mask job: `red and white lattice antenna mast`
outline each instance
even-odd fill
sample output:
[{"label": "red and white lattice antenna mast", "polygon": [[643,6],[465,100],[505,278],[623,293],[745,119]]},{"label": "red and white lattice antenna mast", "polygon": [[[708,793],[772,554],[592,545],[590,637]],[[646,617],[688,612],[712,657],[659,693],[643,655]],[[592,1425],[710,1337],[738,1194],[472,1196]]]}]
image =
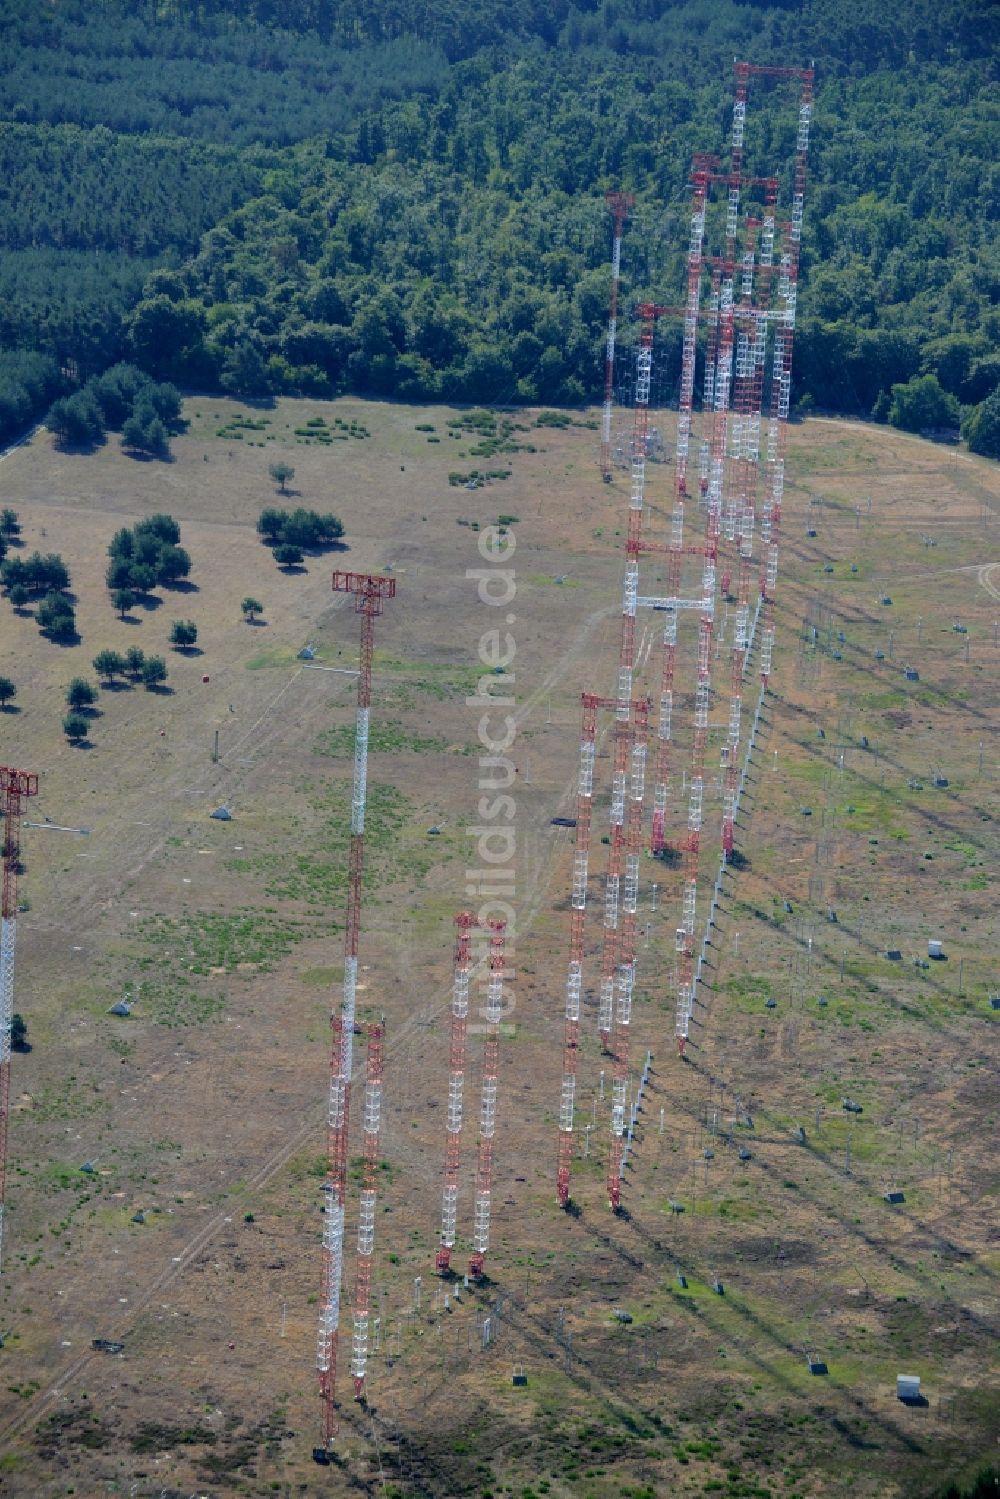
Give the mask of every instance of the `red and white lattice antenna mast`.
[{"label": "red and white lattice antenna mast", "polygon": [[760,677],[765,687],[771,673],[774,638],[774,592],[776,584],[791,381],[791,372],[809,137],[813,99],[814,69],[799,70],[754,68],[750,71],[800,79],[800,96],[790,220],[784,233],[774,289],[774,340],[766,457],[764,512],[761,525],[762,537],[761,594],[764,600],[765,614],[761,646]]},{"label": "red and white lattice antenna mast", "polygon": [[563,1075],[560,1102],[557,1195],[560,1206],[566,1207],[569,1201],[571,1167],[574,1144],[575,1100],[579,1042],[585,924],[592,817],[598,698],[585,692],[582,697],[582,720],[577,790],[576,826],[571,903],[570,947],[566,986]]},{"label": "red and white lattice antenna mast", "polygon": [[336,1429],[336,1370],[343,1264],[343,1245],[348,1159],[348,1140],[364,854],[365,813],[367,794],[367,761],[375,619],[382,613],[385,600],[395,597],[396,579],[337,570],[331,580],[334,591],[352,594],[362,624],[358,680],[344,974],[341,1010],[331,1016],[332,1035],[328,1119],[328,1158],[323,1239],[323,1267],[317,1349],[322,1411],[323,1452],[329,1447]]},{"label": "red and white lattice antenna mast", "polygon": [[598,1022],[602,1047],[609,1051],[614,1018],[614,1001],[618,964],[619,928],[623,878],[625,871],[625,811],[630,735],[629,719],[630,701],[618,699],[615,705],[616,720],[614,727],[610,813],[610,840],[604,889],[604,919],[602,943]]},{"label": "red and white lattice antenna mast", "polygon": [[458,1185],[464,1104],[464,1083],[471,960],[471,930],[478,925],[478,917],[468,912],[461,912],[455,916],[456,929],[449,1045],[449,1086],[447,1112],[441,1243],[436,1255],[435,1268],[440,1275],[447,1275],[450,1269],[450,1259],[456,1238]]},{"label": "red and white lattice antenna mast", "polygon": [[631,448],[631,475],[623,582],[621,631],[612,773],[610,846],[605,881],[604,924],[599,995],[599,1029],[603,1046],[608,1049],[612,1029],[618,956],[619,905],[625,858],[625,789],[628,771],[629,741],[629,722],[636,648],[636,618],[648,440],[648,418],[654,331],[659,309],[650,304],[637,309],[642,325],[637,356],[635,407]]},{"label": "red and white lattice antenna mast", "polygon": [[[709,478],[709,493],[717,486],[722,508],[722,530],[727,541],[734,542],[736,538],[738,499],[725,471],[728,459],[728,419],[734,384],[733,378],[734,334],[731,322],[728,331],[724,326],[725,321],[732,318],[735,295],[736,246],[739,221],[748,83],[745,64],[736,63],[736,90],[731,137],[731,156],[729,172],[722,175],[727,194],[725,226],[725,246],[721,264],[719,353],[717,357],[716,386],[714,393],[713,446]],[[722,431],[721,445],[717,438]],[[727,343],[726,330],[730,335]]]},{"label": "red and white lattice antenna mast", "polygon": [[687,479],[691,439],[695,381],[698,321],[701,315],[706,207],[709,180],[717,158],[699,154],[694,160],[691,177],[693,190],[687,263],[687,286],[683,317],[682,360],[675,456],[675,493],[665,562],[667,607],[664,618],[656,753],[654,763],[651,850],[654,855],[662,853],[665,846],[665,825],[673,725],[673,696],[677,635],[677,611],[668,604],[679,595],[683,559],[685,504],[688,497]]},{"label": "red and white lattice antenna mast", "polygon": [[482,1277],[489,1245],[491,1216],[493,1159],[496,1118],[500,1025],[503,1014],[503,983],[505,972],[505,952],[506,924],[504,920],[490,920],[483,924],[489,933],[487,962],[488,976],[485,1009],[486,1035],[484,1044],[480,1128],[474,1210],[473,1253],[469,1262],[469,1275],[477,1280]]},{"label": "red and white lattice antenna mast", "polygon": [[616,191],[607,193],[606,199],[614,219],[611,271],[610,309],[606,345],[605,382],[601,435],[601,472],[604,483],[610,483],[612,478],[612,458],[611,441],[614,367],[616,347],[621,255],[624,222],[634,203],[633,196]]},{"label": "red and white lattice antenna mast", "polygon": [[[749,604],[754,530],[757,511],[764,369],[767,341],[767,310],[753,301],[758,235],[762,227],[760,281],[764,298],[768,297],[773,249],[774,204],[777,191],[777,180],[766,180],[764,219],[747,219],[747,238],[740,266],[740,300],[737,311],[739,322],[735,360],[733,446],[737,514],[735,531],[738,575],[736,590],[737,605],[731,651],[731,679],[727,739],[721,756],[724,775],[722,841],[725,856],[732,852],[742,729],[742,698],[751,633]],[[724,578],[723,592],[729,592]]]},{"label": "red and white lattice antenna mast", "polygon": [[368,1352],[370,1301],[374,1251],[377,1177],[379,1159],[383,1070],[383,1050],[385,1027],[383,1020],[367,1026],[366,1079],[363,1120],[363,1173],[359,1208],[358,1243],[353,1328],[351,1369],[356,1399],[363,1397]]},{"label": "red and white lattice antenna mast", "polygon": [[705,221],[708,187],[719,158],[698,152],[693,159],[691,178],[693,190],[687,265],[687,290],[684,316],[681,379],[678,400],[678,421],[675,460],[675,482],[676,492],[682,501],[688,496],[687,480],[695,382],[697,327],[699,321],[704,267]]},{"label": "red and white lattice antenna mast", "polygon": [[[569,1203],[579,1042],[585,927],[598,714],[602,708],[615,712],[612,782],[611,837],[605,892],[599,1011],[599,1025],[603,1045],[609,1046],[614,1025],[616,983],[620,976],[619,951],[619,908],[624,908],[626,926],[633,917],[638,888],[639,852],[641,837],[643,781],[633,755],[629,820],[625,823],[625,805],[629,782],[629,751],[636,734],[629,724],[630,714],[643,722],[643,748],[648,721],[649,699],[622,704],[621,698],[582,694],[582,721],[578,781],[576,838],[571,905],[570,950],[567,976],[562,1086],[560,1099],[557,1198],[563,1208]],[[634,951],[630,960],[630,970],[634,970]]]},{"label": "red and white lattice antenna mast", "polygon": [[645,773],[650,702],[644,700],[632,703],[632,726],[628,736],[629,772],[625,834],[625,868],[621,907],[621,924],[618,946],[614,1021],[611,1046],[613,1060],[611,1135],[608,1160],[607,1185],[609,1204],[616,1211],[620,1206],[622,1169],[628,1078],[630,1028],[636,965],[637,909],[643,828]]},{"label": "red and white lattice antenna mast", "polygon": [[[741,729],[743,683],[749,639],[749,596],[758,485],[764,356],[767,331],[767,318],[756,318],[753,297],[759,220],[749,217],[741,256],[737,265],[736,235],[740,187],[745,180],[764,188],[765,212],[773,226],[773,207],[777,191],[777,179],[746,179],[742,177],[749,67],[737,62],[726,231],[726,259],[739,276],[739,302],[733,289],[736,324],[732,392],[732,443],[723,496],[723,534],[732,544],[737,575],[727,740],[723,753],[723,849],[732,852]],[[723,566],[722,593],[730,594],[733,563]],[[770,269],[765,269],[762,278],[766,294]]]},{"label": "red and white lattice antenna mast", "polygon": [[[708,321],[703,388],[703,413],[709,413],[714,410],[714,399],[719,343],[722,266],[721,259],[712,259],[710,263],[711,279],[706,315]],[[699,492],[703,499],[707,496],[710,482],[711,454],[710,430],[702,430],[699,448]],[[722,592],[727,593],[729,585],[729,575],[723,571],[721,582]]]},{"label": "red and white lattice antenna mast", "polygon": [[620,715],[628,716],[628,707],[632,694],[632,681],[635,662],[635,635],[639,572],[639,547],[642,533],[648,442],[648,423],[654,331],[658,309],[650,305],[638,308],[637,313],[642,323],[637,354],[635,403],[630,460],[630,492],[625,545],[626,558],[623,579],[622,614],[619,667],[617,689]]},{"label": "red and white lattice antenna mast", "polygon": [[8,767],[0,767],[0,806],[3,816],[2,881],[2,924],[0,928],[0,1268],[2,1264],[6,1226],[6,1177],[9,1111],[12,1023],[13,1019],[15,944],[17,908],[17,881],[20,859],[20,823],[23,800],[37,794],[38,778],[36,774]]},{"label": "red and white lattice antenna mast", "polygon": [[678,1049],[683,1054],[689,1031],[694,999],[694,954],[697,895],[704,799],[704,764],[711,694],[710,672],[716,589],[715,566],[721,526],[728,437],[734,339],[733,265],[727,251],[735,238],[734,213],[738,212],[739,197],[730,180],[726,230],[727,258],[722,265],[719,292],[719,316],[713,390],[713,403],[703,555],[702,597],[700,606],[694,722],[690,769],[687,828],[684,843],[682,922],[675,935],[678,960],[676,1031]]}]

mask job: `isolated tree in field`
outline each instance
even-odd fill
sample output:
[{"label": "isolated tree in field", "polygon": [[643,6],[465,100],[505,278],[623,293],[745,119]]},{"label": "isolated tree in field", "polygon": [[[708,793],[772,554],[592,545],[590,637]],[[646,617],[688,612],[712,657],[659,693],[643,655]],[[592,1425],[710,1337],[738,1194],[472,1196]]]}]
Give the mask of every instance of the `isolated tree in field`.
[{"label": "isolated tree in field", "polygon": [[0,676],[0,706],[5,708],[10,701],[16,696],[17,689],[15,683],[9,678],[5,676]]},{"label": "isolated tree in field", "polygon": [[287,483],[294,478],[295,471],[292,465],[284,461],[279,460],[269,465],[269,473],[271,478],[279,487],[280,493],[285,493]]},{"label": "isolated tree in field", "polygon": [[21,1015],[15,1012],[12,1017],[11,1026],[11,1035],[10,1039],[11,1049],[19,1052],[31,1050],[27,1039],[28,1031],[26,1023]]},{"label": "isolated tree in field", "polygon": [[0,512],[0,535],[8,539],[18,536],[21,530],[19,519],[15,511],[10,508],[3,508]]},{"label": "isolated tree in field", "polygon": [[170,634],[170,642],[177,649],[183,649],[194,646],[197,640],[198,632],[197,627],[193,621],[176,620],[172,624]]},{"label": "isolated tree in field", "polygon": [[253,623],[256,615],[263,613],[263,604],[259,601],[251,596],[247,596],[241,603],[241,610],[247,622]]},{"label": "isolated tree in field", "polygon": [[135,595],[130,588],[120,588],[115,590],[113,597],[114,606],[123,620],[134,607],[136,602]]},{"label": "isolated tree in field", "polygon": [[165,662],[161,657],[146,657],[142,665],[141,673],[143,684],[147,689],[151,689],[165,682],[167,677],[167,667]]},{"label": "isolated tree in field", "polygon": [[55,640],[72,640],[76,634],[75,612],[69,600],[63,594],[53,591],[48,593],[36,611],[36,616],[40,629]]},{"label": "isolated tree in field", "polygon": [[91,683],[80,677],[75,677],[70,683],[66,692],[66,701],[71,708],[78,710],[92,706],[97,698],[97,690]]},{"label": "isolated tree in field", "polygon": [[63,719],[63,730],[69,740],[75,744],[86,739],[89,731],[89,720],[79,712],[71,712]]},{"label": "isolated tree in field", "polygon": [[10,601],[15,611],[20,612],[26,605],[30,597],[28,588],[23,583],[14,583],[9,590],[9,595]]},{"label": "isolated tree in field", "polygon": [[299,546],[287,543],[283,543],[274,549],[274,556],[280,567],[287,568],[300,565],[303,560],[303,552]]},{"label": "isolated tree in field", "polygon": [[125,659],[120,653],[109,649],[100,652],[93,660],[93,667],[98,677],[109,683],[117,676],[124,675],[126,667]]},{"label": "isolated tree in field", "polygon": [[127,650],[125,661],[125,670],[128,675],[136,678],[141,677],[145,660],[144,652],[139,647],[132,647]]}]

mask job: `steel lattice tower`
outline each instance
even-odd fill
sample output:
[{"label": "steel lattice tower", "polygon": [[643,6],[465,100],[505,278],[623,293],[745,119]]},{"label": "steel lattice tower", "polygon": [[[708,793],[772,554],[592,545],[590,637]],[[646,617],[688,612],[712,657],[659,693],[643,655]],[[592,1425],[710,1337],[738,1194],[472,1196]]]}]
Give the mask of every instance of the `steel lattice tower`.
[{"label": "steel lattice tower", "polygon": [[610,483],[612,478],[611,433],[613,393],[620,279],[621,252],[624,221],[635,202],[631,196],[620,192],[608,192],[606,199],[614,219],[611,277],[610,309],[606,345],[604,402],[602,416],[600,461],[602,477],[605,483]]},{"label": "steel lattice tower", "polygon": [[[331,1016],[332,1035],[328,1116],[328,1158],[323,1239],[323,1268],[317,1354],[323,1415],[322,1422],[323,1447],[316,1451],[326,1453],[335,1432],[337,1352],[343,1267],[343,1245],[348,1159],[348,1140],[363,874],[368,745],[375,619],[383,612],[384,602],[395,597],[396,584],[393,578],[338,570],[333,574],[332,589],[354,596],[356,612],[362,616],[357,701],[343,991],[340,1011]],[[359,1259],[364,1257],[359,1239]]]},{"label": "steel lattice tower", "polygon": [[[638,693],[637,616],[645,608],[664,613],[658,711],[653,723],[651,852],[666,850],[669,782],[687,671],[693,671],[688,791],[681,826],[671,838],[683,856],[681,910],[675,936],[677,957],[676,1040],[684,1054],[702,962],[694,963],[706,798],[705,762],[713,703],[726,704],[721,770],[723,860],[732,852],[742,739],[742,697],[751,654],[759,645],[759,670],[765,688],[770,673],[792,347],[814,72],[738,63],[728,162],[700,152],[693,158],[684,304],[676,308],[647,302],[634,309],[639,323],[617,693],[611,701],[620,724]],[[603,1042],[615,1058],[608,1196],[618,1206],[620,1173],[614,1170],[627,1081],[627,1040],[635,975],[634,932],[629,926],[627,849],[633,847],[637,824],[623,813],[626,766],[641,737],[633,727],[631,749],[618,734],[612,747],[610,852],[606,878],[598,1021]],[[568,1202],[576,1096],[598,698],[584,697],[565,1020],[557,1187],[560,1204]],[[654,531],[660,503],[645,498],[649,397],[657,322],[666,317],[681,318],[682,342],[673,499],[663,534]],[[750,86],[757,77],[797,81],[801,87],[790,215],[784,224],[778,217],[779,178],[749,175],[745,137]],[[727,697],[711,676],[720,592],[734,605]],[[693,660],[677,639],[685,610],[698,614]],[[706,323],[702,401],[696,402],[700,322]],[[662,586],[652,591],[642,577],[648,556],[662,569]],[[617,277],[613,276],[611,329],[617,326]],[[700,520],[701,537],[689,542],[685,533]],[[754,575],[759,576],[759,599],[751,611]],[[621,266],[617,232],[612,270]],[[697,464],[697,497],[688,482]],[[604,432],[609,433],[606,379]],[[602,473],[607,471],[607,451],[602,443]]]},{"label": "steel lattice tower", "polygon": [[482,921],[472,913],[462,912],[455,916],[456,932],[449,1049],[449,1084],[446,1134],[441,1243],[435,1257],[435,1268],[440,1275],[448,1275],[457,1231],[457,1206],[461,1135],[463,1130],[466,1038],[470,978],[472,970],[471,933],[479,927],[487,933],[487,986],[484,1010],[485,1028],[473,1229],[473,1252],[468,1266],[471,1278],[481,1279],[489,1246],[491,1219],[493,1153],[496,1125],[500,1025],[503,1014],[503,986],[506,973],[506,921],[497,919]]},{"label": "steel lattice tower", "polygon": [[470,912],[460,912],[455,917],[456,930],[449,1044],[449,1085],[447,1111],[441,1242],[435,1259],[435,1270],[442,1275],[448,1275],[457,1229],[457,1205],[461,1142],[464,1113],[464,1090],[467,1024],[471,962],[471,931],[478,923],[478,918]]},{"label": "steel lattice tower", "polygon": [[38,778],[36,774],[8,767],[0,767],[0,805],[3,817],[2,881],[2,921],[0,925],[0,1268],[2,1264],[6,1226],[6,1176],[8,1141],[12,1023],[13,1019],[16,921],[18,905],[17,884],[20,861],[20,824],[23,800],[37,794]]},{"label": "steel lattice tower", "polygon": [[484,923],[488,932],[488,977],[485,1010],[486,1034],[484,1043],[479,1138],[474,1209],[473,1250],[469,1263],[469,1275],[477,1280],[483,1276],[486,1256],[489,1248],[491,1216],[493,1157],[496,1122],[500,1028],[503,1011],[503,982],[505,970],[506,923],[500,919]]},{"label": "steel lattice tower", "polygon": [[598,718],[599,710],[612,711],[613,755],[608,866],[605,873],[598,1024],[602,1045],[627,1061],[627,1040],[635,966],[635,929],[642,830],[646,742],[650,707],[649,698],[632,701],[583,693],[577,795],[576,837],[572,882],[569,962],[567,971],[557,1170],[557,1200],[563,1208],[569,1203],[572,1159],[575,1139],[575,1108],[583,982],[583,967]]},{"label": "steel lattice tower", "polygon": [[363,1120],[363,1175],[359,1206],[355,1300],[354,1304],[351,1371],[357,1400],[363,1397],[367,1365],[371,1288],[375,1233],[375,1217],[379,1156],[385,1020],[367,1026],[366,1080]]}]

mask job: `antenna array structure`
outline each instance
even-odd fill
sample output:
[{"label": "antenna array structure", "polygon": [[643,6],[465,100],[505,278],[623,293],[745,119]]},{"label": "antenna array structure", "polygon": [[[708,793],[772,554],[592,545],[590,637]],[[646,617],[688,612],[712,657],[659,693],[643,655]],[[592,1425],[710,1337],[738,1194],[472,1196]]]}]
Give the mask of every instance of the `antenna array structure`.
[{"label": "antenna array structure", "polygon": [[483,922],[473,913],[461,912],[455,916],[456,931],[449,1045],[449,1082],[447,1111],[441,1241],[435,1260],[435,1269],[441,1276],[449,1276],[457,1229],[460,1153],[463,1128],[467,1022],[472,961],[472,931],[481,927],[487,934],[487,986],[484,1012],[485,1030],[474,1213],[473,1252],[469,1262],[469,1276],[481,1280],[489,1247],[491,1215],[493,1150],[495,1136],[500,1026],[503,1013],[503,984],[505,973],[506,922],[500,919]]},{"label": "antenna array structure", "polygon": [[2,878],[2,917],[0,921],[0,1268],[2,1264],[6,1225],[6,1175],[8,1140],[11,1049],[14,995],[14,974],[17,900],[17,881],[20,863],[20,826],[23,800],[38,792],[38,778],[36,774],[8,767],[0,767],[0,808],[3,818]]},{"label": "antenna array structure", "polygon": [[612,252],[610,310],[606,346],[604,403],[602,417],[600,462],[604,483],[610,483],[612,478],[612,419],[621,257],[624,222],[635,201],[630,195],[612,191],[605,196],[614,218],[613,248]]},{"label": "antenna array structure", "polygon": [[[395,578],[337,570],[333,575],[333,591],[349,593],[362,620],[357,700],[343,992],[340,1011],[331,1015],[332,1034],[328,1118],[328,1162],[324,1189],[326,1194],[323,1237],[323,1265],[317,1350],[321,1400],[323,1453],[329,1448],[336,1431],[336,1380],[348,1160],[348,1142],[363,873],[368,747],[375,618],[382,614],[385,601],[395,597]],[[369,1025],[364,1128],[366,1161],[360,1204],[357,1273],[351,1368],[357,1397],[362,1394],[367,1361],[370,1287],[375,1217],[375,1188],[381,1103],[381,1063],[384,1023]]]},{"label": "antenna array structure", "polygon": [[[564,1207],[569,1200],[586,942],[586,919],[599,706],[612,709],[616,730],[612,754],[611,833],[605,891],[597,1022],[602,1044],[614,1057],[607,1186],[610,1205],[619,1208],[631,1000],[636,978],[635,913],[643,822],[643,771],[647,731],[653,738],[651,853],[668,854],[668,834],[681,863],[680,918],[676,930],[676,1044],[682,1056],[688,1040],[698,980],[695,951],[711,709],[726,703],[720,759],[722,859],[733,852],[743,733],[742,697],[759,621],[763,621],[758,655],[762,689],[770,676],[774,637],[774,608],[803,207],[814,71],[756,66],[737,62],[735,100],[728,165],[702,152],[693,157],[685,297],[679,306],[647,302],[634,309],[638,325],[618,677],[614,699],[585,695],[581,739],[559,1124],[557,1198]],[[754,79],[798,84],[798,120],[789,212],[779,215],[779,178],[747,173],[745,141],[748,97]],[[681,321],[682,353],[671,500],[646,502],[650,394],[658,325],[671,318]],[[601,463],[602,477],[610,482],[611,371],[624,217],[621,194],[607,195],[613,218],[612,297]],[[663,614],[656,709],[637,683],[636,628],[640,609]],[[721,601],[734,606],[728,692],[710,676],[717,617]],[[681,739],[688,749],[680,799],[670,822]],[[678,634],[685,611],[697,615],[697,634],[689,645]],[[624,786],[630,769],[629,815],[624,814]],[[693,722],[678,722],[688,702],[693,706]]]}]

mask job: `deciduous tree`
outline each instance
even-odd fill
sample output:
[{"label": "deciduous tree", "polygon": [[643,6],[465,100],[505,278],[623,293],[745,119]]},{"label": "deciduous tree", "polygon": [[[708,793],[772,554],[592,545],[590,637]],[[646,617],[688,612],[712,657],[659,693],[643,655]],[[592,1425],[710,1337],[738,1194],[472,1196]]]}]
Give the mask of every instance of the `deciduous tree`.
[{"label": "deciduous tree", "polygon": [[295,470],[291,464],[285,461],[276,461],[269,466],[269,473],[274,482],[278,485],[281,493],[285,493],[287,483],[294,478]]},{"label": "deciduous tree", "polygon": [[85,679],[80,677],[75,677],[71,681],[66,691],[65,697],[68,705],[73,709],[79,710],[85,708],[91,707],[97,699],[97,689]]},{"label": "deciduous tree", "polygon": [[89,721],[85,716],[77,712],[71,712],[63,718],[63,730],[69,740],[74,743],[79,743],[87,738],[90,726]]}]

